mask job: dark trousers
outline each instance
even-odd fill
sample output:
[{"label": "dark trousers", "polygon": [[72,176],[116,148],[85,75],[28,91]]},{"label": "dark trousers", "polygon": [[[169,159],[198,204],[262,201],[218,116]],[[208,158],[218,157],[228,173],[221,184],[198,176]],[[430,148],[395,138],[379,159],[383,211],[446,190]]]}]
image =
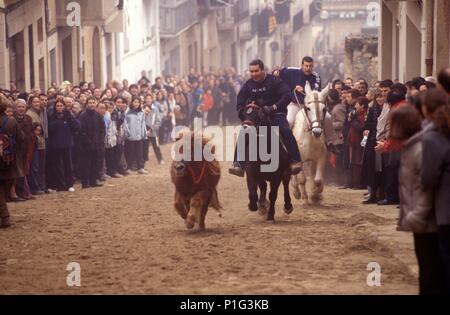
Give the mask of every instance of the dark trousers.
[{"label": "dark trousers", "polygon": [[301,160],[300,154],[297,142],[293,134],[285,114],[277,114],[272,117],[272,124],[279,127],[280,134],[284,144],[290,156],[292,161],[296,162],[300,162]]},{"label": "dark trousers", "polygon": [[0,219],[7,218],[9,217],[9,213],[7,205],[7,199],[10,193],[11,188],[14,184],[14,179],[9,179],[5,180],[0,180]]},{"label": "dark trousers", "polygon": [[446,294],[450,296],[450,225],[445,225],[447,226],[440,226],[438,232],[439,243],[439,247],[442,259],[444,265],[446,284]]},{"label": "dark trousers", "polygon": [[445,273],[439,246],[438,233],[426,233],[422,234],[414,234],[414,238],[415,250],[419,268],[419,281],[420,295],[440,295],[445,293]]},{"label": "dark trousers", "polygon": [[94,185],[98,179],[98,161],[100,154],[99,150],[93,149],[87,149],[85,148],[82,153],[81,162],[82,185]]},{"label": "dark trousers", "polygon": [[118,144],[116,147],[118,158],[118,162],[117,169],[118,173],[122,174],[123,175],[125,174],[127,170],[127,166],[125,157],[124,152],[124,144]]},{"label": "dark trousers", "polygon": [[81,154],[81,149],[77,143],[72,149],[72,161],[74,176],[77,180],[80,180],[81,178],[81,158],[82,152]]},{"label": "dark trousers", "polygon": [[74,183],[74,178],[72,162],[71,151],[70,147],[65,149],[54,149],[50,150],[49,155],[49,162],[52,167],[50,174],[49,187],[52,189],[63,191],[73,187]]},{"label": "dark trousers", "polygon": [[[156,137],[151,137],[148,139],[149,143],[150,144],[151,144],[156,157],[159,164],[163,159],[162,154]],[[149,147],[147,147],[147,151],[146,155],[148,158],[148,153]]]},{"label": "dark trousers", "polygon": [[15,185],[17,195],[23,198],[27,198],[30,197],[31,193],[28,183],[28,178],[26,175],[25,177],[21,177],[16,179],[16,187]]},{"label": "dark trousers", "polygon": [[117,145],[115,147],[111,148],[106,148],[105,151],[105,158],[107,173],[107,175],[112,176],[118,173],[119,169],[119,165],[122,152],[121,148]]},{"label": "dark trousers", "polygon": [[97,165],[97,179],[100,179],[104,177],[105,173],[105,148],[104,146],[98,148]]},{"label": "dark trousers", "polygon": [[144,168],[145,164],[144,165],[143,154],[143,142],[142,140],[138,141],[127,141],[129,140],[125,141],[125,146],[124,150],[125,156],[127,163],[129,171],[130,170],[135,166],[138,170]]},{"label": "dark trousers", "polygon": [[41,152],[37,150],[35,152],[34,150],[32,161],[30,167],[30,175],[28,179],[28,181],[31,193],[34,194],[41,190],[40,183],[41,178],[40,169],[40,157],[42,152]]},{"label": "dark trousers", "polygon": [[150,144],[149,139],[145,139],[144,141],[143,139],[143,159],[144,163],[147,162],[148,162],[149,158],[149,148]]},{"label": "dark trousers", "polygon": [[40,173],[39,186],[41,191],[45,191],[47,187],[47,175],[51,168],[51,167],[52,166],[48,165],[47,156],[47,150],[38,150],[39,154],[39,175]]},{"label": "dark trousers", "polygon": [[390,201],[398,203],[399,201],[399,192],[398,188],[399,184],[399,166],[397,165],[391,165],[386,167],[385,176],[385,185],[386,199]]},{"label": "dark trousers", "polygon": [[382,187],[381,183],[383,179],[383,172],[375,172],[374,175],[375,176],[374,179],[370,185],[369,184],[370,189],[370,193],[372,198],[377,198],[377,200],[379,196],[377,192],[378,192],[379,188],[383,188]]}]

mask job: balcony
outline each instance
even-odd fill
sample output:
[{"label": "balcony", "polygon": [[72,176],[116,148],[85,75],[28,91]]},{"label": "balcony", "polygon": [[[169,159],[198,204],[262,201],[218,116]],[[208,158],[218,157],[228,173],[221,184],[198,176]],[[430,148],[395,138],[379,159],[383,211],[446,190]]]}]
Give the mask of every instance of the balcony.
[{"label": "balcony", "polygon": [[227,7],[217,12],[217,26],[219,31],[228,31],[233,29],[235,25],[233,8],[231,7]]},{"label": "balcony", "polygon": [[243,20],[242,21],[239,25],[238,32],[239,39],[241,42],[248,41],[254,38],[258,31],[258,13],[253,14],[255,15],[250,16]]},{"label": "balcony", "polygon": [[237,0],[233,8],[234,12],[234,23],[236,24],[240,22],[246,18],[250,16],[250,5],[249,0]]},{"label": "balcony", "polygon": [[186,29],[195,24],[198,20],[198,6],[196,1],[186,0],[167,0],[161,1],[160,8],[160,38],[170,38],[178,36],[182,31]]},{"label": "balcony", "polygon": [[123,31],[124,20],[123,7],[123,0],[76,0],[78,1],[70,0],[56,0],[48,2],[53,2],[53,5],[48,6],[55,8],[56,14],[56,26],[61,27],[67,26],[67,18],[69,13],[73,10],[71,6],[67,7],[70,3],[72,5],[77,2],[80,6],[81,12],[81,25],[88,26],[108,26],[111,22],[115,25],[111,28],[115,31]]}]

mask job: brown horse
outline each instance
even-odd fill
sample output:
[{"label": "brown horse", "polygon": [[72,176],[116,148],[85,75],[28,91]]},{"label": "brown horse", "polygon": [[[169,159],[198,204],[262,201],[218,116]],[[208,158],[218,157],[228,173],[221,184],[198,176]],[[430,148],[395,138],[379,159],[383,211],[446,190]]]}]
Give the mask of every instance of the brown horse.
[{"label": "brown horse", "polygon": [[[201,161],[194,161],[194,145],[196,137],[202,147],[202,153],[210,140],[202,136],[191,134],[190,143],[183,143],[183,145],[191,145],[191,157],[190,161],[182,160],[177,162],[173,162],[171,168],[171,177],[176,189],[175,198],[175,209],[185,221],[188,229],[193,229],[197,223],[200,231],[205,231],[205,217],[210,206],[219,212],[220,215],[221,206],[218,199],[217,186],[220,179],[220,163],[214,159],[210,162],[205,160],[203,156]],[[211,147],[210,153],[214,154],[214,147]],[[179,137],[177,141],[182,140]]]}]

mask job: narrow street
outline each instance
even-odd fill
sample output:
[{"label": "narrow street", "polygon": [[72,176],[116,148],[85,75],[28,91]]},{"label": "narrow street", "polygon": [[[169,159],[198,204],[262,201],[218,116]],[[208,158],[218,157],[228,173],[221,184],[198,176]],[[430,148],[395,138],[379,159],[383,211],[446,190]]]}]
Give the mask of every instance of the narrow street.
[{"label": "narrow street", "polygon": [[[135,175],[111,181],[103,188],[83,191],[77,186],[77,192],[48,195],[31,202],[10,205],[16,226],[0,234],[1,249],[0,254],[0,292],[7,294],[251,294],[417,294],[417,269],[411,235],[395,231],[397,211],[395,207],[361,206],[363,191],[342,191],[326,186],[323,205],[302,207],[296,200],[294,213],[288,218],[282,211],[282,204],[278,205],[275,224],[269,225],[258,215],[247,211],[245,180],[226,174],[226,163],[222,166],[224,174],[219,186],[219,194],[224,207],[224,217],[220,219],[213,210],[207,215],[207,231],[203,233],[187,231],[172,206],[174,189],[169,178],[169,165],[157,166],[155,160],[151,158],[148,175]],[[81,288],[69,288],[66,283],[66,267],[71,262],[78,262],[81,267]],[[381,287],[369,287],[365,281],[369,273],[367,266],[372,261],[381,265]],[[170,148],[166,146],[163,153],[168,156]]]}]

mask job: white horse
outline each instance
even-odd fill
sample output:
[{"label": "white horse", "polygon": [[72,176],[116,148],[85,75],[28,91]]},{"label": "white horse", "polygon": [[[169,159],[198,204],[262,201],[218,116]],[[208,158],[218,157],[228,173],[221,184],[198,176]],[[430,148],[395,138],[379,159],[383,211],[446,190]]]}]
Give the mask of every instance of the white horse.
[{"label": "white horse", "polygon": [[306,95],[305,100],[305,104],[300,110],[296,117],[293,129],[293,134],[297,141],[302,159],[305,164],[304,170],[299,174],[293,177],[291,182],[294,189],[293,193],[296,199],[301,199],[307,204],[309,203],[308,196],[306,189],[307,175],[310,175],[314,180],[314,185],[311,200],[316,203],[322,200],[323,184],[323,177],[328,155],[324,131],[324,127],[326,112],[325,100],[328,95],[329,87],[325,88],[322,92],[312,91],[308,81],[305,88]]}]

